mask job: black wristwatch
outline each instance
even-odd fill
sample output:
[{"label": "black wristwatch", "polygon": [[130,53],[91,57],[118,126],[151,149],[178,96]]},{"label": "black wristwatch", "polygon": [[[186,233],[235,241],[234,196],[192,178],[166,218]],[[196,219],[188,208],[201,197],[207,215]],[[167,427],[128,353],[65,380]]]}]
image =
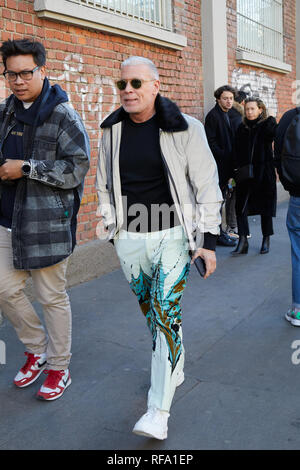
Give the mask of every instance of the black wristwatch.
[{"label": "black wristwatch", "polygon": [[29,161],[25,161],[22,166],[22,172],[24,176],[29,176],[30,174],[31,169],[31,165]]}]

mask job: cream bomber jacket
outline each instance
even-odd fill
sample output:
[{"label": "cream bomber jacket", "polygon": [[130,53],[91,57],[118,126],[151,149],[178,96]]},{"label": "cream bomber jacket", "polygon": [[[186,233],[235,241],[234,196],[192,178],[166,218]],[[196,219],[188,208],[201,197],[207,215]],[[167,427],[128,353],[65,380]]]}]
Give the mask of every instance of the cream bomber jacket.
[{"label": "cream bomber jacket", "polygon": [[[208,232],[218,236],[221,222],[220,210],[222,201],[222,194],[219,188],[217,166],[208,144],[204,128],[201,122],[190,116],[181,114],[187,124],[186,129],[182,131],[173,131],[160,129],[160,144],[162,155],[167,171],[171,193],[177,211],[178,217],[189,241],[190,249],[194,250],[203,246],[204,233]],[[104,127],[100,146],[97,171],[96,186],[98,192],[99,206],[96,215],[101,216],[107,231],[97,230],[98,237],[104,241],[110,241],[117,235],[123,224],[123,209],[119,167],[119,153],[122,129],[122,121],[118,121],[110,126]],[[160,100],[167,100],[165,97]]]}]

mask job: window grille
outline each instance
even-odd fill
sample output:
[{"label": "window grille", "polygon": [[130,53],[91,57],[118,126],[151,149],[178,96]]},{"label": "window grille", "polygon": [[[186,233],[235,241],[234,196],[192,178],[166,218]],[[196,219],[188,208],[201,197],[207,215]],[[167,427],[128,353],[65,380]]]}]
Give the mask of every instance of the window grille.
[{"label": "window grille", "polygon": [[70,2],[107,12],[155,26],[172,32],[172,9],[171,0],[69,0]]},{"label": "window grille", "polygon": [[238,48],[248,51],[264,55],[278,60],[283,61],[283,0],[237,0],[237,32]]}]

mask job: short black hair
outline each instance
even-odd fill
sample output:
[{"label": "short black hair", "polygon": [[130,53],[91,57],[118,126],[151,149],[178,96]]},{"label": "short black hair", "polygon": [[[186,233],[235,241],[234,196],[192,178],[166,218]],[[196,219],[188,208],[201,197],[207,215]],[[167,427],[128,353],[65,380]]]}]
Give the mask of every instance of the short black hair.
[{"label": "short black hair", "polygon": [[45,48],[42,43],[34,40],[28,39],[23,39],[19,40],[8,40],[3,42],[0,48],[0,52],[2,56],[2,60],[5,68],[7,59],[12,56],[23,55],[32,55],[34,61],[36,65],[41,66],[45,65],[46,61],[46,52]]},{"label": "short black hair", "polygon": [[245,91],[239,90],[236,95],[235,101],[239,103],[241,103],[246,99],[248,95],[244,92]]},{"label": "short black hair", "polygon": [[220,87],[214,92],[214,96],[217,100],[220,99],[221,96],[223,92],[231,92],[235,98],[237,90],[229,85],[225,85]]}]

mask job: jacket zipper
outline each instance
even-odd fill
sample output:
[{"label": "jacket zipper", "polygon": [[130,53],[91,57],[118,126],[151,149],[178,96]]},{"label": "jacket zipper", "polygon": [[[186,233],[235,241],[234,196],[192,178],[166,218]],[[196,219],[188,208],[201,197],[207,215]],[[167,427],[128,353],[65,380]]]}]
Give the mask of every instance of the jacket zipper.
[{"label": "jacket zipper", "polygon": [[110,129],[110,168],[108,174],[110,176],[110,180],[109,184],[106,185],[108,191],[111,195],[112,200],[112,204],[115,209],[116,230],[114,235],[115,237],[120,230],[120,227],[118,227],[116,201],[114,184],[113,177],[114,179],[113,164],[113,125]]}]

